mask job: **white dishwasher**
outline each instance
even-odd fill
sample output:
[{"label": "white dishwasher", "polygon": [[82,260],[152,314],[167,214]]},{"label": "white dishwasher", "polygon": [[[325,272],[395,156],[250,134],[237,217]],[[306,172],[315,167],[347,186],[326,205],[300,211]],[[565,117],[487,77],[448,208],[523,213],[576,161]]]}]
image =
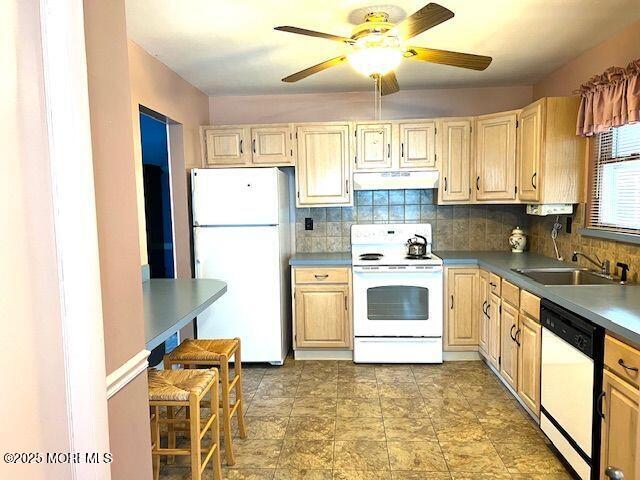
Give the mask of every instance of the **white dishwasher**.
[{"label": "white dishwasher", "polygon": [[541,394],[541,410],[540,427],[582,480],[598,479],[599,470],[599,453],[601,422],[599,403],[601,399],[604,339],[604,329],[547,300],[543,300],[541,307],[542,341]]}]

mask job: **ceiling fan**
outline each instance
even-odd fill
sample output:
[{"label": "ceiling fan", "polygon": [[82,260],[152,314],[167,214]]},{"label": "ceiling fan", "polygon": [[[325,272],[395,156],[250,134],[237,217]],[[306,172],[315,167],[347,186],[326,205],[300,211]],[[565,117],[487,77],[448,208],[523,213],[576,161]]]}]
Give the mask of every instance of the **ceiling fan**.
[{"label": "ceiling fan", "polygon": [[397,24],[390,22],[388,14],[382,11],[374,11],[365,15],[365,21],[355,27],[350,38],[291,26],[277,26],[275,30],[322,38],[343,43],[351,47],[351,51],[345,54],[325,61],[283,78],[283,82],[296,82],[314,74],[347,61],[359,72],[375,79],[383,96],[400,91],[394,71],[404,58],[476,70],[485,70],[492,61],[492,57],[405,45],[405,41],[452,18],[454,13],[441,5],[434,3],[430,3]]}]

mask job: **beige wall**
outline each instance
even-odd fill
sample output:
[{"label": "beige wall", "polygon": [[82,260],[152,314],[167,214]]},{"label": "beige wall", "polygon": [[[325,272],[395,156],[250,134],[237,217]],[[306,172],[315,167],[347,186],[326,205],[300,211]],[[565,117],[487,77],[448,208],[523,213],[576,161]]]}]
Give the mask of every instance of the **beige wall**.
[{"label": "beige wall", "polygon": [[535,99],[547,96],[562,96],[571,95],[592,76],[599,74],[611,66],[625,66],[631,61],[640,57],[640,21],[637,21],[607,40],[583,53],[539,81],[533,88],[533,94]]},{"label": "beige wall", "polygon": [[[65,451],[69,449],[67,408],[65,392],[61,385],[65,385],[61,318],[58,283],[59,279],[54,234],[50,165],[48,161],[47,128],[44,107],[44,92],[39,9],[39,2],[8,2],[3,4],[0,21],[0,87],[2,98],[0,105],[0,143],[2,150],[0,157],[0,294],[0,359],[4,366],[0,398],[2,402],[2,420],[0,424],[0,436],[4,451],[19,452]],[[34,480],[71,477],[69,465],[10,465],[0,461],[0,478]]]},{"label": "beige wall", "polygon": [[[274,95],[242,96],[210,96],[210,123],[215,124],[293,122],[347,120],[367,120],[372,118],[373,110],[373,92],[353,92],[345,93]],[[532,101],[532,86],[527,86],[416,90],[402,90],[398,93],[382,98],[382,117],[388,119],[417,118],[429,118],[445,116],[464,116],[502,111],[523,107]]]},{"label": "beige wall", "polygon": [[181,125],[170,128],[172,145],[171,158],[172,190],[177,272],[179,277],[191,277],[191,263],[190,254],[187,179],[185,169],[200,165],[199,126],[208,123],[209,110],[208,96],[186,81],[162,63],[150,55],[134,42],[129,40],[128,48],[132,109],[134,159],[136,172],[139,218],[139,236],[142,265],[147,263],[142,166],[142,156],[140,140],[139,105],[142,105],[167,117]]},{"label": "beige wall", "polygon": [[[84,5],[89,94],[102,293],[106,363],[107,373],[112,372],[145,347],[140,276],[140,254],[138,236],[138,219],[131,114],[131,104],[124,0],[85,0]],[[113,480],[151,479],[150,439],[148,413],[144,407],[147,403],[146,388],[140,388],[139,383],[146,385],[146,378],[143,374],[133,383],[127,385],[109,400],[109,424],[111,449],[115,459],[112,468]],[[121,427],[126,423],[131,424],[130,430]]]},{"label": "beige wall", "polygon": [[[599,74],[611,66],[625,66],[631,61],[640,57],[640,21],[631,25],[614,36],[578,56],[534,85],[534,95],[536,99],[545,96],[570,95],[592,76]],[[582,203],[576,207],[576,212],[573,216],[573,228],[572,233],[561,232],[558,237],[559,252],[568,262],[571,258],[571,253],[576,250],[610,260],[613,267],[617,261],[625,262],[631,266],[630,279],[636,282],[640,281],[640,246],[636,245],[586,237],[577,233],[577,229],[585,225],[586,204]],[[556,255],[550,237],[553,219],[531,217],[530,231],[531,235],[531,250],[550,257]],[[593,267],[583,259],[579,259],[583,266]]]}]

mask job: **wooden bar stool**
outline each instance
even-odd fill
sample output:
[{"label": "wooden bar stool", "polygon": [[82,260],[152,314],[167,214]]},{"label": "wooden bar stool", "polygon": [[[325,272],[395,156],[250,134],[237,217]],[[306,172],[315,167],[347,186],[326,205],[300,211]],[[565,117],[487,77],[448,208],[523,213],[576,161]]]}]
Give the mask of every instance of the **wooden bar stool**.
[{"label": "wooden bar stool", "polygon": [[[218,393],[218,373],[216,369],[203,370],[149,370],[148,377],[149,404],[151,408],[152,451],[154,479],[159,480],[160,456],[191,455],[191,480],[200,480],[208,463],[212,461],[214,480],[222,479],[220,454],[219,417],[217,409],[211,409],[211,415],[202,427],[201,412],[201,404],[207,393],[212,404],[219,402]],[[177,429],[188,431],[190,439],[189,448],[175,448],[175,433]],[[186,418],[177,418],[169,415],[165,418],[161,416],[161,406],[170,409],[184,407]],[[164,422],[170,430],[169,443],[168,448],[162,448],[160,442],[160,426]],[[211,446],[202,461],[202,440],[209,430],[211,434]]]},{"label": "wooden bar stool", "polygon": [[[166,369],[171,369],[175,365],[180,365],[184,368],[197,368],[201,366],[215,366],[220,368],[220,378],[222,394],[221,405],[223,412],[222,421],[223,425],[226,461],[229,467],[235,464],[232,441],[231,422],[232,417],[236,415],[238,430],[240,438],[246,438],[243,409],[241,354],[240,338],[232,339],[186,339],[180,345],[164,358],[164,365]],[[233,357],[234,362],[234,378],[229,381],[229,361]],[[230,398],[230,391],[235,388],[235,402],[231,405]]]}]

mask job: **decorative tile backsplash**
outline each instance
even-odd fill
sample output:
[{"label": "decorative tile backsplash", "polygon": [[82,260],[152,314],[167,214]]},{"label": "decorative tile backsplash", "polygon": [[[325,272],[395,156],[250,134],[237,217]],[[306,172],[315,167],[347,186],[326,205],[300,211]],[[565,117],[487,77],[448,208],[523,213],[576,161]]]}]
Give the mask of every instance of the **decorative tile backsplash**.
[{"label": "decorative tile backsplash", "polygon": [[[296,249],[297,253],[308,252],[350,252],[350,229],[353,224],[374,223],[431,223],[433,232],[433,250],[509,250],[508,239],[511,230],[517,225],[527,227],[529,218],[524,214],[524,206],[518,205],[434,205],[434,189],[416,189],[414,190],[364,190],[355,192],[355,205],[351,207],[305,208],[296,209]],[[305,218],[311,218],[313,222],[313,230],[305,230]]]}]

